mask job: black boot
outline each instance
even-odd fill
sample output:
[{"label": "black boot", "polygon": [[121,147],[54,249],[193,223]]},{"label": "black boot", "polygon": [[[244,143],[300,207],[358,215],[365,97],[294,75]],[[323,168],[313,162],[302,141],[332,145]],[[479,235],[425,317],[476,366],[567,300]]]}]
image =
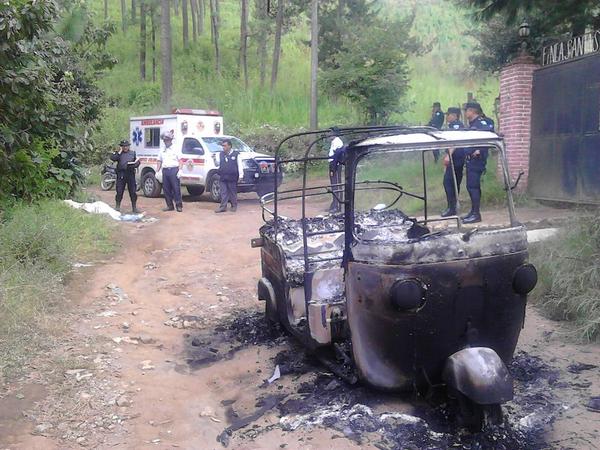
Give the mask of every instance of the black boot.
[{"label": "black boot", "polygon": [[120,212],[120,203],[122,202],[117,202],[116,201],[115,210]]},{"label": "black boot", "polygon": [[463,217],[462,219],[462,223],[464,224],[468,224],[477,223],[481,222],[481,216],[479,212],[475,212],[471,211],[468,215]]},{"label": "black boot", "polygon": [[451,207],[448,207],[446,210],[441,213],[441,217],[445,217],[454,216],[456,215],[456,209]]},{"label": "black boot", "polygon": [[138,214],[141,212],[137,209],[136,204],[138,202],[134,201],[132,203],[132,213],[134,214]]}]

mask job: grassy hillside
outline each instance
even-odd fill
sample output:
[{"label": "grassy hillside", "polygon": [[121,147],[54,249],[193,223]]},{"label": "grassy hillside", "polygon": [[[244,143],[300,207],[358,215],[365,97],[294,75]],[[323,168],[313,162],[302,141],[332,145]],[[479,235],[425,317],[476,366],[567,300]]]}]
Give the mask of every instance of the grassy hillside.
[{"label": "grassy hillside", "polygon": [[[250,87],[245,91],[237,73],[237,63],[239,40],[239,0],[221,0],[222,27],[221,40],[223,59],[221,77],[215,74],[212,48],[207,19],[204,34],[185,51],[182,47],[181,17],[172,15],[174,82],[173,105],[218,109],[224,113],[227,132],[244,134],[253,133],[259,126],[268,125],[289,129],[307,126],[309,107],[309,81],[310,53],[306,43],[309,37],[308,19],[299,17],[296,26],[290,29],[283,39],[279,82],[272,95],[267,87],[260,89],[256,51],[256,40],[251,37],[249,41]],[[474,43],[462,37],[470,22],[463,12],[449,2],[429,0],[417,3],[417,13],[413,32],[422,39],[432,51],[411,59],[411,88],[404,99],[410,110],[401,116],[393,116],[392,121],[397,123],[420,124],[427,122],[432,101],[440,100],[444,108],[464,102],[468,92],[473,92],[484,105],[489,115],[498,89],[496,79],[473,75],[468,65],[468,56]],[[99,82],[111,100],[111,107],[106,111],[99,143],[114,143],[127,134],[129,116],[165,112],[160,110],[160,67],[156,82],[139,80],[139,62],[138,58],[139,25],[130,23],[125,35],[119,30],[110,40],[109,49],[119,60],[118,65]],[[319,121],[321,126],[358,123],[360,119],[355,109],[342,98],[333,98],[322,94],[319,105]],[[381,1],[381,13],[387,15],[404,14],[413,2]],[[110,1],[110,19],[120,25],[120,2]],[[89,3],[98,20],[102,19],[103,0],[94,0]],[[147,75],[151,78],[151,53],[148,47]],[[160,66],[159,55],[157,50],[157,64]],[[273,45],[269,41],[269,55]]]}]

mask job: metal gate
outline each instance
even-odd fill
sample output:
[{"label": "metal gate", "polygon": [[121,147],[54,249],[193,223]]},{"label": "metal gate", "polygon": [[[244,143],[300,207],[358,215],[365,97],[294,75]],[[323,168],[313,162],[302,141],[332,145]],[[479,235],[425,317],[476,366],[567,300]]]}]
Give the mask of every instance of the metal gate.
[{"label": "metal gate", "polygon": [[580,59],[542,68],[534,72],[533,87],[529,186],[530,195],[537,199],[600,204],[600,54],[594,54]]}]

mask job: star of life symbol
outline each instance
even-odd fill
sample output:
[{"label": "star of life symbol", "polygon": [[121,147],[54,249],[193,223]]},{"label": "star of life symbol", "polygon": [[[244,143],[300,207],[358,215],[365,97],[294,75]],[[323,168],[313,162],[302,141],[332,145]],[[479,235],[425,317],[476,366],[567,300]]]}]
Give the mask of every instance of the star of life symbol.
[{"label": "star of life symbol", "polygon": [[137,128],[133,131],[132,138],[132,139],[135,145],[140,145],[142,141],[142,131],[139,127],[135,127]]}]

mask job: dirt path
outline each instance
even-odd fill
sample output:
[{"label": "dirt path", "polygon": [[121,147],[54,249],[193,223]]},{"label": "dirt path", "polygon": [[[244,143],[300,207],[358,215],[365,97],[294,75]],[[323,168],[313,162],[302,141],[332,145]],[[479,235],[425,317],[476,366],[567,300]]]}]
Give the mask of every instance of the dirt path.
[{"label": "dirt path", "polygon": [[[262,223],[255,195],[244,195],[237,213],[213,214],[214,204],[203,198],[188,198],[182,214],[161,212],[163,199],[140,199],[146,214],[159,219],[156,223],[120,225],[123,245],[114,258],[105,264],[83,270],[72,280],[71,296],[78,306],[67,318],[74,331],[61,350],[71,361],[64,371],[62,386],[41,387],[30,375],[20,385],[29,387],[20,403],[9,395],[0,401],[0,449],[63,448],[134,448],[245,449],[445,448],[453,431],[442,424],[444,407],[435,410],[410,397],[385,396],[362,389],[350,389],[309,358],[285,336],[269,331],[263,323],[254,288],[260,275],[259,251],[248,244]],[[512,422],[527,421],[503,448],[513,448],[535,442],[538,448],[598,448],[600,415],[585,408],[590,397],[600,395],[600,368],[599,347],[569,344],[557,324],[546,321],[530,308],[517,359],[519,400],[507,405]],[[267,381],[278,363],[283,376],[269,385]],[[112,192],[99,194],[112,204]],[[17,418],[23,411],[27,418]]]}]

